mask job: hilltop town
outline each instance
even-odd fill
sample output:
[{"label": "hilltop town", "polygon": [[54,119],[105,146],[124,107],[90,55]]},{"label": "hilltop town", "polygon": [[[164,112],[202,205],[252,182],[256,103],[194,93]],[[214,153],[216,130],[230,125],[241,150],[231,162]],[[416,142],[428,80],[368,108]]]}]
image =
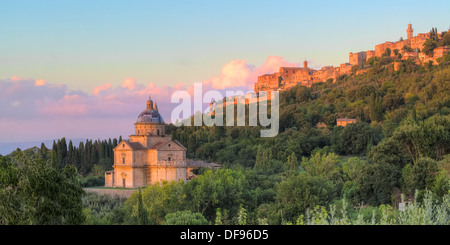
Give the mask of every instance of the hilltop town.
[{"label": "hilltop town", "polygon": [[[355,53],[349,52],[349,63],[342,63],[339,67],[325,66],[318,70],[310,68],[307,61],[303,61],[303,67],[280,67],[279,71],[272,74],[265,74],[258,77],[254,87],[254,92],[265,91],[281,91],[289,89],[297,85],[302,85],[308,87],[315,83],[330,81],[336,81],[337,77],[354,72],[359,75],[368,69],[364,69],[374,57],[391,57],[394,61],[394,67],[397,71],[401,65],[401,63],[409,59],[417,64],[422,65],[429,63],[434,64],[439,64],[438,60],[446,54],[450,52],[450,47],[447,43],[447,46],[433,47],[433,42],[437,43],[443,39],[445,32],[438,33],[435,29],[427,33],[419,33],[416,37],[413,34],[412,24],[408,24],[406,31],[407,35],[407,39],[394,42],[389,41],[376,45],[374,50],[368,50]],[[431,45],[427,44],[427,41],[431,43]]]}]

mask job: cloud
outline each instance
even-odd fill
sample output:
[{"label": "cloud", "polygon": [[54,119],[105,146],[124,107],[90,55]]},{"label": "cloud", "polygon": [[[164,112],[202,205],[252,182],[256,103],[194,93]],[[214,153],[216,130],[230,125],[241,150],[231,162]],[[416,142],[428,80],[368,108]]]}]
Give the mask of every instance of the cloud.
[{"label": "cloud", "polygon": [[27,78],[23,78],[15,76],[12,77],[8,80],[15,81],[23,81],[28,80],[28,81],[32,79]]},{"label": "cloud", "polygon": [[35,86],[42,86],[46,85],[46,81],[43,79],[39,79],[35,81]]},{"label": "cloud", "polygon": [[[12,77],[12,78],[4,80],[0,80],[0,105],[0,118],[33,119],[31,118],[40,117],[38,107],[39,103],[50,102],[55,102],[62,98],[67,94],[68,94],[67,87],[63,85],[57,85],[43,84],[42,82],[38,82],[31,79],[25,78]],[[36,86],[36,82],[41,85]]]},{"label": "cloud", "polygon": [[133,90],[136,86],[136,80],[133,78],[126,78],[123,83],[122,86],[124,88],[128,88],[129,90]]},{"label": "cloud", "polygon": [[88,110],[90,109],[90,105],[85,102],[87,102],[84,97],[79,95],[75,94],[73,95],[66,95],[58,100],[50,103],[44,103],[39,106],[38,109],[40,115],[53,117],[58,118],[69,118],[83,116],[87,115]]},{"label": "cloud", "polygon": [[[43,79],[36,80],[14,76],[8,79],[0,80],[0,101],[3,105],[0,109],[0,118],[36,118],[75,117],[127,117],[138,114],[143,108],[150,95],[158,104],[160,111],[164,110],[165,118],[170,118],[170,111],[176,106],[169,102],[174,91],[186,90],[193,96],[193,85],[187,85],[181,82],[173,86],[163,85],[157,85],[153,82],[140,83],[134,78],[125,78],[121,86],[113,87],[109,82],[95,87],[91,94],[80,91],[72,90],[61,84],[49,84]],[[223,65],[220,74],[203,81],[203,93],[212,90],[217,90],[225,96],[225,90],[240,90],[246,92],[252,89],[259,75],[276,72],[282,66],[296,66],[296,64],[285,61],[281,56],[269,56],[261,66],[257,67],[244,60],[233,60]]]},{"label": "cloud", "polygon": [[246,88],[252,90],[257,80],[258,76],[271,73],[278,72],[280,67],[297,67],[297,64],[285,61],[282,57],[278,56],[268,56],[264,64],[258,67],[251,65],[247,64],[247,61],[243,60],[234,60],[229,62],[222,67],[221,74],[217,76],[210,78],[203,82],[204,85],[209,86],[213,89],[241,88]]},{"label": "cloud", "polygon": [[101,91],[111,89],[111,87],[112,87],[110,83],[106,83],[106,84],[98,86],[93,89],[93,94],[97,96]]},{"label": "cloud", "polygon": [[[166,123],[170,122],[171,111],[178,105],[170,103],[173,92],[183,90],[193,95],[194,86],[190,84],[178,83],[172,86],[162,85],[152,82],[138,81],[134,78],[125,78],[122,84],[118,86],[113,86],[109,83],[97,86],[89,93],[78,90],[72,90],[65,85],[49,83],[43,79],[36,80],[14,76],[0,81],[0,122],[8,122],[9,126],[15,121],[20,122],[21,127],[12,129],[22,130],[19,135],[28,133],[32,135],[40,134],[44,140],[45,135],[57,132],[70,132],[74,134],[86,135],[90,132],[110,130],[110,135],[115,135],[114,127],[105,127],[105,125],[115,125],[117,121],[128,122],[128,132],[133,132],[133,124],[141,111],[145,109],[147,99],[150,95],[156,103]],[[217,90],[225,97],[225,91],[241,91],[245,92],[252,90],[258,75],[275,72],[282,66],[296,66],[296,64],[285,61],[282,57],[274,56],[269,56],[261,66],[250,65],[246,60],[233,60],[224,64],[219,74],[202,81],[203,93],[212,90]],[[0,125],[0,143],[3,135],[14,135],[14,131],[10,133],[5,125]],[[57,126],[40,129],[40,125],[44,125],[46,121]],[[39,125],[32,124],[36,121],[40,121]],[[76,120],[78,124],[68,123]],[[87,122],[96,122],[91,125]],[[203,110],[209,105],[205,104]],[[74,124],[80,126],[74,128]]]},{"label": "cloud", "polygon": [[256,77],[265,74],[270,74],[276,72],[278,72],[280,67],[298,67],[297,63],[293,63],[285,61],[282,57],[276,56],[269,56],[263,65],[254,70],[253,74],[254,78],[252,77],[256,81]]},{"label": "cloud", "polygon": [[221,70],[221,74],[217,76],[211,78],[203,82],[205,85],[209,85],[213,88],[218,89],[223,89],[233,87],[242,87],[247,85],[247,80],[251,72],[251,68],[247,65],[247,61],[243,60],[233,60],[224,65]]}]

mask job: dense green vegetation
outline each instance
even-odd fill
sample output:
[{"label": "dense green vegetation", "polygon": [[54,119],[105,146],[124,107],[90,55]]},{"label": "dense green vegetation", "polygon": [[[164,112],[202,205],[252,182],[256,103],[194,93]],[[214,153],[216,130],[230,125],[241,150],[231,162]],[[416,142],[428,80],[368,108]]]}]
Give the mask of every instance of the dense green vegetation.
[{"label": "dense green vegetation", "polygon": [[82,212],[83,208],[81,199],[84,192],[78,182],[76,169],[71,165],[67,165],[62,169],[55,169],[49,162],[42,159],[34,159],[27,157],[22,153],[19,153],[12,162],[9,158],[0,156],[0,224],[42,224],[46,225],[67,224],[81,224],[85,221]]},{"label": "dense green vegetation", "polygon": [[[0,158],[2,193],[0,212],[7,212],[1,223],[76,223],[93,224],[388,224],[450,224],[449,182],[450,172],[450,63],[447,55],[439,66],[419,66],[410,61],[403,62],[399,71],[394,71],[392,57],[371,58],[364,74],[340,76],[336,81],[314,84],[309,88],[299,86],[280,93],[280,133],[274,138],[260,138],[260,127],[183,127],[167,126],[167,132],[188,148],[188,157],[221,163],[223,167],[215,171],[200,168],[198,177],[186,182],[166,182],[141,189],[126,200],[92,194],[79,194],[81,181],[73,178],[75,167],[84,181],[99,166],[104,166],[98,173],[112,165],[110,151],[115,143],[100,143],[66,150],[62,141],[55,143],[54,149],[32,154],[17,151],[8,156]],[[36,217],[35,206],[29,205],[39,194],[39,189],[31,189],[18,196],[11,194],[16,190],[28,190],[28,179],[39,182],[44,179],[49,188],[53,188],[47,174],[72,188],[72,199],[78,204],[68,207],[69,211],[54,214],[44,208],[52,202],[65,207],[67,199],[56,191],[42,194],[40,211],[50,218]],[[336,118],[356,118],[358,123],[336,128]],[[405,211],[400,211],[396,208],[403,199],[413,202]],[[16,212],[14,204],[22,204],[21,208],[28,212]],[[46,171],[28,171],[27,164]]]},{"label": "dense green vegetation", "polygon": [[48,162],[57,169],[63,169],[66,165],[70,165],[76,168],[81,182],[80,183],[82,187],[100,186],[104,185],[104,171],[112,170],[113,160],[113,149],[122,139],[120,136],[119,139],[97,140],[94,141],[88,140],[79,143],[78,147],[74,146],[71,140],[67,143],[66,139],[64,138],[54,141],[51,149],[49,149],[42,143],[40,148],[36,147],[30,148],[25,150],[17,149],[7,156],[12,159],[15,159],[19,155],[23,155],[29,158],[38,159],[42,159]]}]

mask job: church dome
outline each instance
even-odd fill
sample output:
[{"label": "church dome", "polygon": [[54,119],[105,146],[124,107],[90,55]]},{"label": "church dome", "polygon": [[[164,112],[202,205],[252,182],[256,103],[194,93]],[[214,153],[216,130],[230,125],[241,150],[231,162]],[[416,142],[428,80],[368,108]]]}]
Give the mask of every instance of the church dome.
[{"label": "church dome", "polygon": [[153,102],[150,97],[149,100],[147,102],[147,108],[143,111],[140,114],[137,119],[136,123],[147,123],[164,124],[164,121],[158,110],[156,103],[154,105]]}]

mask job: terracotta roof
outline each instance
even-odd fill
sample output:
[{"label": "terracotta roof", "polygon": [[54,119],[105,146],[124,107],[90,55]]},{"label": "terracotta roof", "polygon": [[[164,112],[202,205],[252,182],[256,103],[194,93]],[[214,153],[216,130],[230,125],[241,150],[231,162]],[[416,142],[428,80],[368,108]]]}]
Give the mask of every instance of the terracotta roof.
[{"label": "terracotta roof", "polygon": [[306,69],[308,68],[300,67],[280,67],[280,69],[289,70],[301,70]]},{"label": "terracotta roof", "polygon": [[160,147],[165,143],[168,143],[166,142],[159,142],[157,143],[150,148],[157,149]]},{"label": "terracotta roof", "polygon": [[175,140],[172,141],[181,147],[185,150],[187,150],[187,148],[182,145],[179,141]]},{"label": "terracotta roof", "polygon": [[341,118],[340,118],[338,118],[337,121],[356,121],[356,119]]},{"label": "terracotta roof", "polygon": [[176,144],[185,150],[186,150],[188,149],[181,144],[181,143],[176,140],[170,140],[172,141],[161,142],[157,143],[150,148],[155,149],[157,149],[163,145],[167,144],[168,143],[172,142]]},{"label": "terracotta roof", "polygon": [[138,142],[127,142],[129,146],[133,149],[139,150],[140,149],[146,149],[143,145]]}]

